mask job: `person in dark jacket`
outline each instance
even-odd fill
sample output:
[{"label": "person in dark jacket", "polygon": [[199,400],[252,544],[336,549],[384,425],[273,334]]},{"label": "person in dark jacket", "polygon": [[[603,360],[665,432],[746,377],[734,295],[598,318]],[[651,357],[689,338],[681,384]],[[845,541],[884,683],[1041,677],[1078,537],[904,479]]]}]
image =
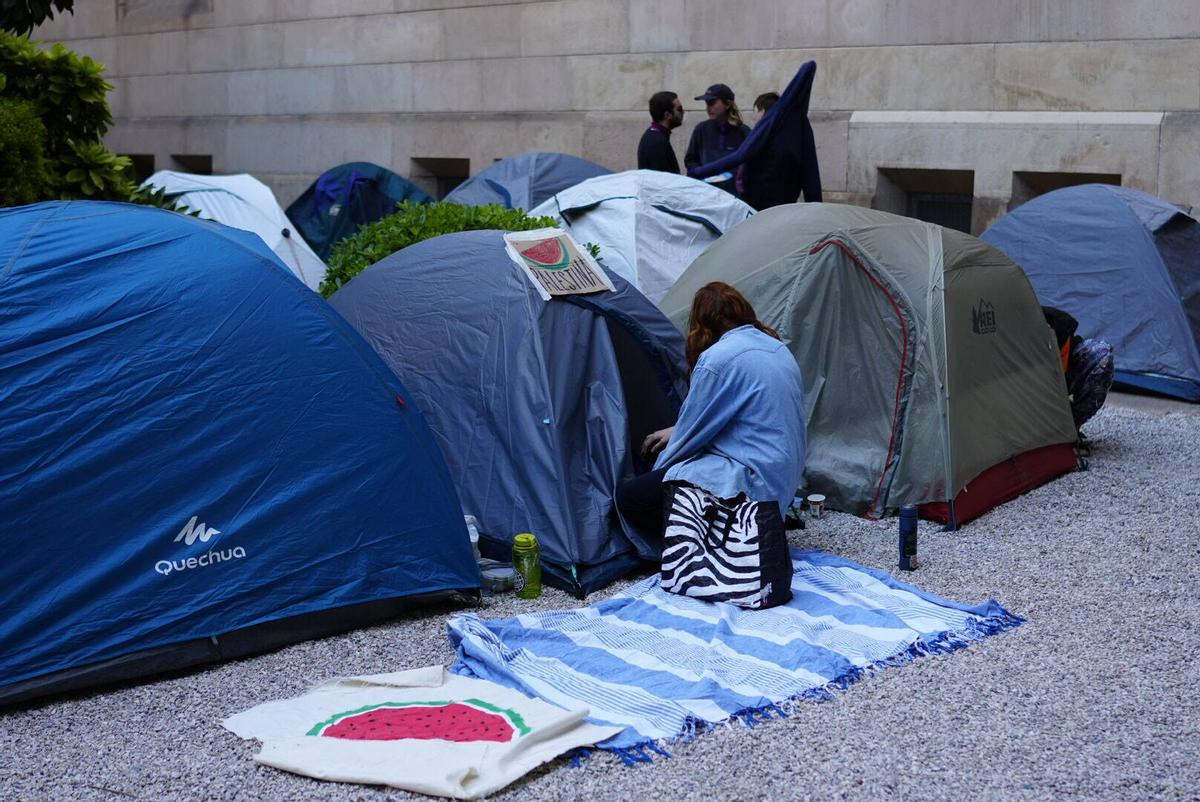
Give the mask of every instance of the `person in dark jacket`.
[{"label": "person in dark jacket", "polygon": [[652,96],[649,101],[649,111],[652,121],[651,125],[644,133],[638,145],[638,169],[657,170],[676,174],[680,173],[678,161],[670,140],[671,131],[682,124],[684,110],[676,92],[662,91]]},{"label": "person in dark jacket", "polygon": [[[726,84],[714,84],[708,88],[704,94],[694,99],[705,101],[709,119],[697,125],[693,132],[685,157],[685,165],[688,169],[714,161],[736,151],[751,131],[743,122],[732,91]],[[707,180],[716,186],[736,194],[735,180],[731,175],[721,181]]]},{"label": "person in dark jacket", "polygon": [[776,92],[771,91],[759,95],[754,102],[754,108],[758,116],[758,121],[760,121],[779,99],[780,95]]}]

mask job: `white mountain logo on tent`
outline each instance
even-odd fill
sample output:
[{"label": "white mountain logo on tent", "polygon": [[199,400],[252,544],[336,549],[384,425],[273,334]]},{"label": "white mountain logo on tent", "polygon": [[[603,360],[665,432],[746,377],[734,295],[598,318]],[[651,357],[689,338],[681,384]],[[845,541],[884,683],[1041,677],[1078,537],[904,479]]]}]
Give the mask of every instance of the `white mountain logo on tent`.
[{"label": "white mountain logo on tent", "polygon": [[191,546],[198,540],[205,543],[208,542],[211,537],[220,533],[217,529],[208,527],[203,523],[197,523],[198,516],[193,515],[175,538],[173,542],[177,542],[184,541],[186,545]]},{"label": "white mountain logo on tent", "polygon": [[975,334],[990,334],[996,332],[996,324],[994,307],[988,302],[981,298],[977,307],[972,307],[972,329]]}]

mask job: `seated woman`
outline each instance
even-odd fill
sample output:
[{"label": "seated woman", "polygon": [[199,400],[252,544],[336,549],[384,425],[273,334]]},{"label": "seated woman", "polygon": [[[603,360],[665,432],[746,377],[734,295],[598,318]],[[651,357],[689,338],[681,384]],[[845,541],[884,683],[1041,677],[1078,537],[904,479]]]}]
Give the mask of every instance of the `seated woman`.
[{"label": "seated woman", "polygon": [[648,435],[642,447],[645,457],[658,453],[655,469],[624,483],[617,493],[617,508],[625,519],[647,537],[661,543],[667,516],[664,507],[671,484],[680,483],[702,489],[721,499],[733,499],[741,494],[753,501],[777,503],[781,521],[803,477],[806,446],[804,394],[800,370],[795,360],[774,330],[759,321],[750,303],[732,286],[716,281],[701,288],[694,297],[685,349],[691,373],[690,389],[674,427]]}]

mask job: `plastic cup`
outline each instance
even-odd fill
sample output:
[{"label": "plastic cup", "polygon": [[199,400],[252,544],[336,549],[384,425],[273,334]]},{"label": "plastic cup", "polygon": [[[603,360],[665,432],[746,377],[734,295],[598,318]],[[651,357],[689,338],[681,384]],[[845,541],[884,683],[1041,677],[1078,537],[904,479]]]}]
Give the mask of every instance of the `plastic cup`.
[{"label": "plastic cup", "polygon": [[809,494],[806,499],[810,513],[813,517],[818,519],[823,517],[826,499],[826,496],[822,494]]},{"label": "plastic cup", "polygon": [[479,562],[481,558],[481,554],[479,548],[479,535],[477,519],[472,515],[464,515],[464,520],[468,533],[475,561]]}]

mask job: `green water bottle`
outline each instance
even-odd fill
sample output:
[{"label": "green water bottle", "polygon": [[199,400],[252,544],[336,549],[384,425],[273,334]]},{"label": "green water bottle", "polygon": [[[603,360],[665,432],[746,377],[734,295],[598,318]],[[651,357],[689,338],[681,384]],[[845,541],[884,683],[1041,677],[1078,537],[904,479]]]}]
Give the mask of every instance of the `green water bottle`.
[{"label": "green water bottle", "polygon": [[540,549],[535,534],[523,533],[515,536],[513,544],[512,558],[516,596],[523,599],[532,599],[540,596],[541,587]]}]

